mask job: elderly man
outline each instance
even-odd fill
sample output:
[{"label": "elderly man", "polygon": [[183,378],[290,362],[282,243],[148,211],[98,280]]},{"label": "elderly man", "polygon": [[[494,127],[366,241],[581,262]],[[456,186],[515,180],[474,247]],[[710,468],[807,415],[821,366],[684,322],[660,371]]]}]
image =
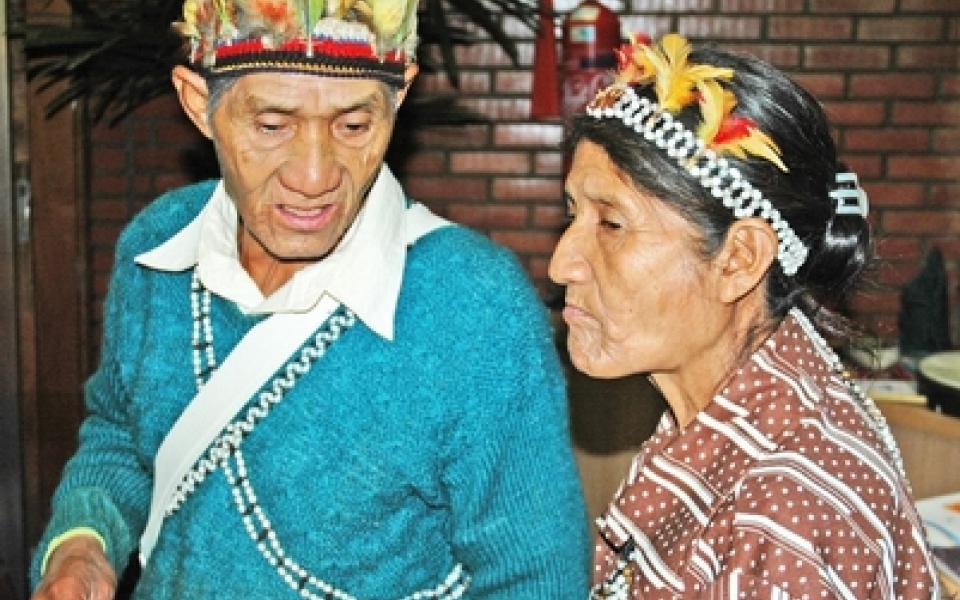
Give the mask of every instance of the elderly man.
[{"label": "elderly man", "polygon": [[35,598],[110,599],[118,573],[136,548],[143,567],[135,598],[510,599],[570,599],[585,594],[588,556],[581,491],[569,445],[562,377],[542,307],[517,263],[485,238],[443,221],[407,198],[383,161],[397,111],[414,77],[416,0],[365,0],[330,8],[315,0],[188,0],[179,29],[191,40],[191,66],[175,68],[172,79],[185,112],[216,149],[223,179],[178,189],[159,198],[134,219],[120,239],[106,307],[102,362],[85,389],[89,415],[81,429],[79,450],[66,467],[34,563]]}]

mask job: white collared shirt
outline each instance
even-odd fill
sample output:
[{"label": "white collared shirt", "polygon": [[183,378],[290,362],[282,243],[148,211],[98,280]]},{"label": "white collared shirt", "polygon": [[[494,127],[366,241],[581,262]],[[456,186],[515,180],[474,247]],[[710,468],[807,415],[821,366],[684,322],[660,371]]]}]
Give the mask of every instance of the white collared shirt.
[{"label": "white collared shirt", "polygon": [[236,303],[241,310],[250,314],[269,314],[283,312],[306,312],[313,308],[324,294],[328,294],[351,309],[370,328],[384,338],[393,340],[394,318],[408,246],[422,235],[447,222],[431,214],[419,204],[409,208],[401,187],[388,167],[384,165],[357,216],[333,252],[319,261],[296,272],[290,280],[268,297],[264,296],[239,261],[237,233],[238,214],[221,180],[207,204],[193,221],[161,245],[136,257],[137,263],[150,268],[167,271],[181,271],[197,266],[201,281],[211,292]]}]

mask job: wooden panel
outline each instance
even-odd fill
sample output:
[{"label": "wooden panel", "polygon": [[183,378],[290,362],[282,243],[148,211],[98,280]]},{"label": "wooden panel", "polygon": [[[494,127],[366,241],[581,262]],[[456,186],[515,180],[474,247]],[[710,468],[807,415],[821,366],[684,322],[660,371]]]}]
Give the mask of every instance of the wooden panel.
[{"label": "wooden panel", "polygon": [[936,413],[923,407],[891,403],[879,403],[879,407],[886,417],[903,454],[905,468],[916,498],[923,498],[947,493],[960,491],[960,439],[960,419]]},{"label": "wooden panel", "polygon": [[25,593],[25,551],[23,525],[22,465],[20,447],[18,345],[16,294],[16,205],[13,192],[12,167],[14,161],[10,127],[11,121],[10,93],[11,71],[8,49],[6,13],[0,9],[0,336],[5,350],[0,355],[0,597],[7,598],[23,597]]}]

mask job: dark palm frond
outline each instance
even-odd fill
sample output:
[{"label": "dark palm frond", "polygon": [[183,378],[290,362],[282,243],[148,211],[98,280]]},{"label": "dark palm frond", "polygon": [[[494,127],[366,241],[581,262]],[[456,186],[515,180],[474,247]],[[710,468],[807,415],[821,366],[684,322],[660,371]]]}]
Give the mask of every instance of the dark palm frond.
[{"label": "dark palm frond", "polygon": [[[67,0],[72,12],[72,22],[65,24],[27,24],[24,34],[28,65],[28,77],[40,81],[42,87],[63,81],[67,84],[45,107],[48,116],[76,100],[85,99],[89,104],[91,118],[96,122],[109,115],[111,123],[115,123],[146,102],[171,92],[169,74],[172,67],[184,60],[183,41],[172,31],[171,24],[179,19],[183,0]],[[419,26],[420,37],[426,45],[435,45],[439,51],[440,62],[435,66],[429,59],[420,61],[425,69],[443,70],[454,87],[459,87],[459,72],[454,47],[476,42],[478,37],[469,31],[471,23],[500,45],[513,62],[517,63],[517,47],[505,32],[498,15],[512,16],[534,30],[536,26],[536,0],[423,0]]]}]

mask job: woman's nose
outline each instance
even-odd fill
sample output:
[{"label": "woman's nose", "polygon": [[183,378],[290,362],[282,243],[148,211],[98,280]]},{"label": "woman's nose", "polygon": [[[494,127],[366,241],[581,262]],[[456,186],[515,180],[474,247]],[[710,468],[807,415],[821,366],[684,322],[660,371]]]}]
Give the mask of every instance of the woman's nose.
[{"label": "woman's nose", "polygon": [[582,236],[573,223],[565,231],[556,245],[548,267],[548,275],[553,282],[559,285],[566,285],[582,281],[586,278],[588,268],[583,256],[581,246]]},{"label": "woman's nose", "polygon": [[335,144],[327,132],[317,125],[308,125],[301,128],[290,144],[290,152],[280,172],[280,181],[286,187],[306,197],[318,197],[336,189],[341,184],[342,172],[336,157]]}]

